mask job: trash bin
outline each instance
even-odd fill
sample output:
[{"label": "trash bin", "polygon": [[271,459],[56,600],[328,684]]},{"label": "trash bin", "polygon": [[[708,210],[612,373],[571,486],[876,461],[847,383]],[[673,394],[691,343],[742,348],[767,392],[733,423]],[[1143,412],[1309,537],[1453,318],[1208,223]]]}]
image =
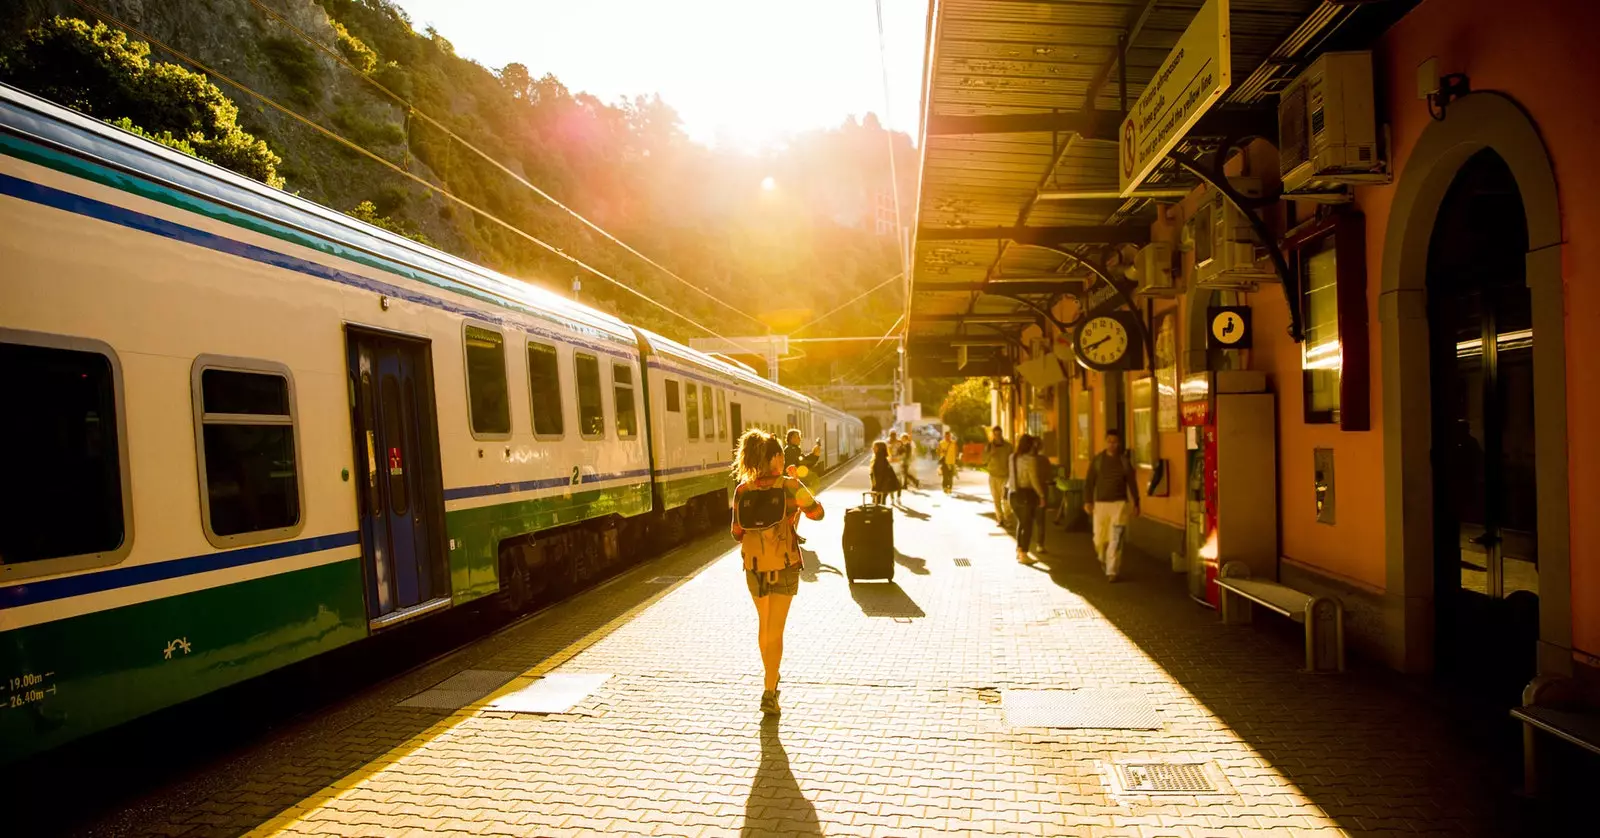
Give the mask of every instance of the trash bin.
[{"label": "trash bin", "polygon": [[1070,479],[1058,480],[1056,484],[1058,492],[1064,504],[1064,513],[1061,524],[1069,531],[1081,531],[1090,528],[1084,509],[1084,480]]}]

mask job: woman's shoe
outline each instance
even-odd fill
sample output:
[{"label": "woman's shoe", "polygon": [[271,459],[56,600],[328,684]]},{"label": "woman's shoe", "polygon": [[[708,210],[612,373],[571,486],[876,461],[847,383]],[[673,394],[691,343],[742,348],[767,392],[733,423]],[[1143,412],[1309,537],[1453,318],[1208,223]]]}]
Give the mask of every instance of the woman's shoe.
[{"label": "woman's shoe", "polygon": [[776,717],[780,715],[780,710],[778,702],[779,691],[775,689],[763,691],[760,707],[762,713],[767,716]]},{"label": "woman's shoe", "polygon": [[1017,560],[1020,564],[1027,565],[1033,565],[1035,560],[1025,551],[1017,551]]}]

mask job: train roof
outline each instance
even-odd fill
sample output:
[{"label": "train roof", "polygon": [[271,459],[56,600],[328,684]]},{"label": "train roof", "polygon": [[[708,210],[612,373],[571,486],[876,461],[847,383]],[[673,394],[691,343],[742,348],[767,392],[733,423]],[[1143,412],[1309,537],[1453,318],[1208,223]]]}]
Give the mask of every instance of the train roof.
[{"label": "train roof", "polygon": [[[742,364],[716,358],[550,291],[381,229],[301,197],[268,186],[211,163],[187,155],[0,82],[0,151],[17,155],[16,139],[140,177],[161,187],[168,203],[193,210],[193,197],[210,201],[250,217],[252,229],[281,238],[289,230],[335,242],[367,257],[362,263],[555,322],[599,333],[618,342],[634,343],[641,338],[649,349],[710,370],[768,394],[842,416],[847,414],[769,381]],[[126,189],[121,181],[109,185]]]},{"label": "train roof", "polygon": [[0,83],[0,133],[142,177],[176,194],[202,198],[270,223],[253,227],[272,236],[275,224],[345,245],[382,262],[409,269],[404,274],[452,291],[461,292],[549,320],[583,326],[630,344],[634,338],[627,322],[544,289],[376,227],[296,195],[269,187],[216,165],[189,156],[9,86]]}]

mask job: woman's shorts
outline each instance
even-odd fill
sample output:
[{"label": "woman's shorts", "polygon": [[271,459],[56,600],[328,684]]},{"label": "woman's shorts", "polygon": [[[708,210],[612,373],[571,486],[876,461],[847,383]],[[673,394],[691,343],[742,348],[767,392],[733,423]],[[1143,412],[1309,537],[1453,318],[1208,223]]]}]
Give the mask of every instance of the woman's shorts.
[{"label": "woman's shorts", "polygon": [[758,598],[774,594],[789,596],[794,596],[798,593],[800,578],[800,567],[792,567],[781,571],[763,573],[752,570],[746,571],[747,585],[752,596]]}]

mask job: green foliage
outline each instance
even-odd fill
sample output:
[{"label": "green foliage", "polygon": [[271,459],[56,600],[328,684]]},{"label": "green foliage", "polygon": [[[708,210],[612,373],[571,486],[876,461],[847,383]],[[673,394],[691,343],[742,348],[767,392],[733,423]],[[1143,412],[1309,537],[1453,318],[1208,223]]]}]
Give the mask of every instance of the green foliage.
[{"label": "green foliage", "polygon": [[173,148],[179,140],[188,147],[183,150],[280,189],[284,185],[276,170],[281,160],[264,142],[238,127],[238,110],[234,103],[204,76],[170,63],[149,61],[149,45],[128,39],[123,33],[99,23],[91,25],[82,20],[56,17],[29,31],[0,55],[0,79],[101,119],[114,121]]},{"label": "green foliage", "polygon": [[258,47],[271,63],[291,92],[291,97],[299,104],[308,105],[318,101],[317,93],[322,69],[311,48],[298,38],[284,37],[271,37],[263,40]]},{"label": "green foliage", "polygon": [[122,117],[117,119],[107,120],[109,124],[139,136],[177,150],[192,157],[202,159],[187,139],[176,137],[169,131],[163,131],[159,133],[149,132],[136,125],[128,117]]},{"label": "green foliage", "polygon": [[957,436],[962,442],[982,442],[984,438],[984,429],[991,417],[989,383],[984,379],[968,379],[951,388],[944,400],[940,410],[940,418]]},{"label": "green foliage", "polygon": [[344,58],[354,66],[364,75],[371,75],[378,67],[379,63],[377,54],[359,38],[351,34],[345,26],[336,20],[329,20],[335,32],[337,48]]},{"label": "green foliage", "polygon": [[423,234],[412,229],[408,225],[386,216],[379,214],[376,205],[371,201],[362,201],[350,210],[346,214],[384,230],[397,234],[426,245],[432,246],[432,242]]},{"label": "green foliage", "polygon": [[348,138],[365,147],[376,145],[381,146],[391,146],[403,144],[405,140],[404,128],[396,123],[371,119],[349,107],[345,106],[338,109],[332,116],[332,121]]}]

